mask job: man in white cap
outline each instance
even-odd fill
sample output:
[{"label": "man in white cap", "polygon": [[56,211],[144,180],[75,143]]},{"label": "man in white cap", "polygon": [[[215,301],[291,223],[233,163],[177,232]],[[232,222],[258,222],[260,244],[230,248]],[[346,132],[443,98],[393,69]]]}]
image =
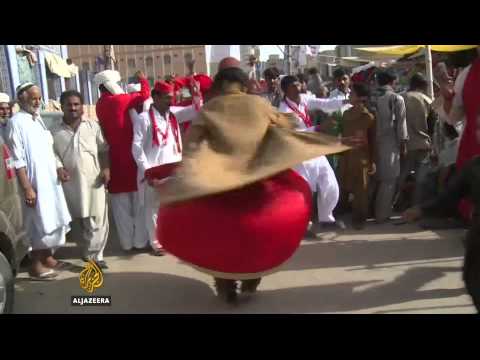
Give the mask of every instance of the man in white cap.
[{"label": "man in white cap", "polygon": [[105,137],[109,146],[109,152],[111,179],[108,185],[109,196],[114,220],[122,249],[126,251],[135,250],[144,250],[148,244],[148,236],[145,227],[145,217],[140,205],[137,183],[137,166],[131,152],[133,137],[133,124],[129,110],[135,110],[140,113],[143,104],[150,96],[150,87],[144,74],[140,71],[136,73],[141,87],[140,91],[126,94],[118,83],[122,79],[117,71],[107,70],[96,74],[94,81],[99,87],[101,95],[96,105],[96,113]]},{"label": "man in white cap", "polygon": [[70,229],[69,225],[72,219],[69,212],[62,187],[58,180],[52,135],[46,127],[39,114],[41,103],[41,92],[38,86],[31,83],[24,83],[17,88],[17,97],[21,110],[10,119],[7,127],[8,139],[19,181],[25,199],[23,208],[24,222],[31,244],[31,253],[32,263],[29,276],[37,280],[48,280],[57,276],[56,270],[65,269],[67,264],[56,260],[53,256],[54,251],[65,244],[65,235]]},{"label": "man in white cap", "polygon": [[6,129],[7,123],[10,117],[12,112],[11,108],[10,99],[9,95],[4,93],[0,93],[0,130],[1,128],[0,134],[3,138],[4,142],[6,139]]}]

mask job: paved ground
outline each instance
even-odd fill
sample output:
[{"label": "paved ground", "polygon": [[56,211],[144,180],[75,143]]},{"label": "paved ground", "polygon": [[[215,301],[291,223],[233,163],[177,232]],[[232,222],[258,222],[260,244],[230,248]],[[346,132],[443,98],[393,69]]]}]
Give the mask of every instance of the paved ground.
[{"label": "paved ground", "polygon": [[[17,293],[15,313],[276,313],[476,313],[470,299],[466,293],[461,278],[461,269],[463,250],[461,242],[463,230],[452,230],[435,232],[423,231],[416,225],[377,225],[371,224],[364,231],[356,232],[350,231],[340,234],[327,234],[323,240],[305,239],[297,252],[285,265],[282,271],[264,278],[256,297],[242,300],[239,306],[234,307],[223,304],[214,295],[212,279],[183,264],[171,256],[158,258],[145,254],[126,256],[119,251],[115,231],[112,235],[105,256],[111,269],[105,275],[103,287],[95,294],[112,296],[112,307],[71,307],[70,300],[71,295],[85,295],[79,286],[78,273],[65,272],[54,282],[32,282],[24,271],[19,274],[16,285]],[[59,256],[82,266],[76,246],[69,244],[59,251]]]}]

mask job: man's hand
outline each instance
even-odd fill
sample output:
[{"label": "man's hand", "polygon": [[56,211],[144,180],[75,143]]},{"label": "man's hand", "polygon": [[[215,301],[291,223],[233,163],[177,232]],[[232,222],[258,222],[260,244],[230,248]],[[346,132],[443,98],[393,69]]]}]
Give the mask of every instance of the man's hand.
[{"label": "man's hand", "polygon": [[37,197],[36,193],[33,188],[29,187],[30,188],[25,189],[24,193],[26,205],[33,208],[36,206],[36,201]]},{"label": "man's hand", "polygon": [[135,77],[140,80],[141,79],[146,79],[146,77],[143,71],[140,70],[135,73]]},{"label": "man's hand", "polygon": [[402,214],[402,219],[405,221],[409,222],[413,222],[419,219],[423,216],[423,212],[422,212],[421,208],[417,207],[413,207],[408,209]]},{"label": "man's hand", "polygon": [[157,189],[157,188],[164,182],[158,179],[148,179],[148,185],[152,187]]},{"label": "man's hand", "polygon": [[355,148],[365,146],[367,142],[365,137],[363,136],[351,136],[349,137],[342,137],[341,139],[341,143],[344,145],[349,146]]},{"label": "man's hand", "polygon": [[105,168],[102,172],[102,180],[105,186],[109,186],[108,185],[110,181],[110,170],[109,168]]},{"label": "man's hand", "polygon": [[67,170],[63,168],[58,168],[57,171],[58,177],[61,182],[66,182],[70,180],[70,176]]}]

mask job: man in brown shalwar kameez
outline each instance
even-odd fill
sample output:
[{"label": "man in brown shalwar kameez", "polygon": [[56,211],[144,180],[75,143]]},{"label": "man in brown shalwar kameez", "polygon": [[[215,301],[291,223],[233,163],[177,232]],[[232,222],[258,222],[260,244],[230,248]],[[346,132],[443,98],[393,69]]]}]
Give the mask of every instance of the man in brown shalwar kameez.
[{"label": "man in brown shalwar kameez", "polygon": [[354,136],[359,136],[366,137],[367,143],[363,146],[344,153],[340,157],[339,169],[340,197],[340,207],[345,208],[348,202],[348,198],[351,193],[354,197],[352,206],[353,214],[353,225],[355,229],[363,229],[368,213],[368,190],[369,176],[375,173],[374,153],[375,135],[375,121],[374,117],[365,106],[369,96],[368,88],[364,84],[356,83],[353,87],[351,94],[351,102],[354,106],[343,113],[343,132],[345,137]]}]

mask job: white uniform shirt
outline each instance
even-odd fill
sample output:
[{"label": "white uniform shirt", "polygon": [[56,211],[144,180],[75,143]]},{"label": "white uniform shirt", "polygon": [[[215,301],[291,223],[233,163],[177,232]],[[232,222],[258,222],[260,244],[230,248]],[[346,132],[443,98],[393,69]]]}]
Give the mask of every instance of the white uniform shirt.
[{"label": "white uniform shirt", "polygon": [[[180,107],[172,106],[167,114],[167,119],[164,117],[153,107],[154,117],[159,130],[158,137],[160,141],[160,146],[153,145],[153,129],[150,117],[149,111],[144,112],[135,119],[133,126],[134,134],[132,146],[132,153],[138,167],[138,182],[143,180],[145,171],[150,168],[165,164],[177,162],[181,161],[182,157],[181,152],[177,151],[177,145],[173,130],[167,121],[170,111],[174,114],[179,124],[185,122],[193,120],[197,112],[193,105],[185,107]],[[165,145],[162,145],[162,138],[160,133],[165,133],[168,125],[169,127]],[[181,138],[180,129],[177,127],[178,135],[178,139],[181,145]]]},{"label": "white uniform shirt", "polygon": [[[340,109],[343,105],[343,100],[339,99],[331,99],[317,98],[313,95],[301,94],[301,100],[299,105],[285,97],[280,103],[279,108],[279,112],[289,113],[294,112],[290,107],[297,108],[301,113],[306,114],[306,107],[309,111],[314,110],[321,110],[327,113],[330,113]],[[303,131],[313,131],[315,127],[308,128],[300,116],[296,115],[297,121],[297,129]]]},{"label": "white uniform shirt", "polygon": [[[329,97],[331,99],[344,100],[348,100],[350,96],[350,90],[348,90],[346,94],[337,88],[337,89],[332,90]],[[342,116],[344,112],[352,107],[352,105],[350,104],[346,104],[342,106],[340,110],[342,114]]]}]

